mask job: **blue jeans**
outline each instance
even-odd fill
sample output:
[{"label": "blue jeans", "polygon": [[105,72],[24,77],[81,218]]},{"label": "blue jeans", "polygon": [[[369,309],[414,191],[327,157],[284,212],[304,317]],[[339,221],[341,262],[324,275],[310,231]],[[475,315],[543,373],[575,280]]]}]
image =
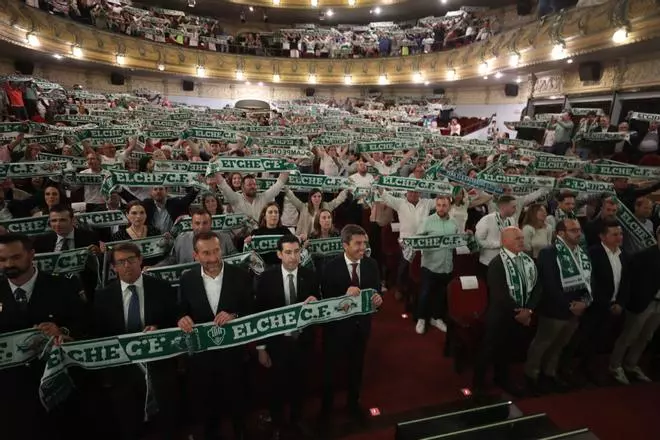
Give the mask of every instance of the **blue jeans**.
[{"label": "blue jeans", "polygon": [[446,320],[447,311],[447,286],[451,280],[452,273],[435,273],[426,268],[422,267],[421,272],[421,291],[418,299],[417,312],[417,319],[423,319],[427,320],[430,318]]}]

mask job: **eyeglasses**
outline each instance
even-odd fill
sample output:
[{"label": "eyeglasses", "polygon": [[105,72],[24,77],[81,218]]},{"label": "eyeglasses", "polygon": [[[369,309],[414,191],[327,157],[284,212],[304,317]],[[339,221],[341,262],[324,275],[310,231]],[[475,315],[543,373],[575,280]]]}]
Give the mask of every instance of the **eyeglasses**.
[{"label": "eyeglasses", "polygon": [[117,260],[115,260],[114,265],[117,266],[122,266],[135,264],[139,259],[140,258],[136,256],[132,256],[125,259]]}]

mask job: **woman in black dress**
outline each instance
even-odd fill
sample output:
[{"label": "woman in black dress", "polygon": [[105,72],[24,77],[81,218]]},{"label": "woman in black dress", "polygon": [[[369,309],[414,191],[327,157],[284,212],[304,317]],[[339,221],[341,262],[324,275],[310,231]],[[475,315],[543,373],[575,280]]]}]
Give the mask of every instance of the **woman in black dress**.
[{"label": "woman in black dress", "polygon": [[[269,202],[263,209],[259,217],[259,226],[256,230],[252,231],[251,236],[245,239],[245,244],[249,243],[254,236],[273,235],[292,235],[291,231],[286,227],[282,226],[280,216],[280,210],[279,205],[275,202]],[[279,264],[279,260],[276,251],[260,254],[267,266]]]},{"label": "woman in black dress", "polygon": [[[332,213],[329,209],[320,209],[316,216],[314,217],[313,230],[309,237],[311,239],[332,238],[340,236],[340,232],[334,227]],[[337,255],[324,256],[316,255],[312,255],[312,258],[318,279],[322,276],[323,268],[327,262],[335,257]]]},{"label": "woman in black dress", "polygon": [[[122,227],[112,236],[112,241],[136,240],[148,237],[157,236],[161,235],[160,231],[154,226],[146,224],[146,211],[142,202],[138,200],[134,200],[127,204],[126,213],[129,223],[126,227]],[[152,266],[160,261],[165,256],[160,256],[143,260],[143,266]],[[164,236],[163,241],[168,241]]]}]

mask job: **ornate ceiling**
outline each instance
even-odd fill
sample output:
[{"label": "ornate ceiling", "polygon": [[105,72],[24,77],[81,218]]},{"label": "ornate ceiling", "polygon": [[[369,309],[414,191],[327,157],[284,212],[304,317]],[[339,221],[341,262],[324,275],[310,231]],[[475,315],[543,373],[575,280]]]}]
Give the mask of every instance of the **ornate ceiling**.
[{"label": "ornate ceiling", "polygon": [[[596,7],[570,10],[565,13],[502,33],[486,41],[450,51],[404,57],[354,59],[301,59],[243,56],[182,48],[105,32],[61,18],[51,16],[15,0],[0,0],[0,38],[13,44],[50,54],[57,54],[70,59],[75,58],[72,47],[77,47],[82,60],[123,68],[157,72],[162,68],[162,73],[191,77],[203,72],[197,69],[202,66],[204,76],[222,80],[236,80],[238,71],[244,80],[298,84],[343,85],[348,77],[354,85],[410,84],[415,74],[420,72],[424,80],[439,86],[450,85],[454,81],[514,70],[510,65],[511,54],[519,55],[519,68],[531,67],[541,71],[551,58],[574,56],[624,46],[634,52],[635,44],[660,37],[660,14],[655,0],[614,0]],[[614,44],[612,37],[614,30],[627,24],[629,28],[628,40]],[[30,47],[25,39],[30,32],[39,38],[40,47]],[[565,47],[562,54],[556,53],[559,46]],[[123,56],[119,66],[117,55]],[[449,76],[453,72],[453,81]]]}]

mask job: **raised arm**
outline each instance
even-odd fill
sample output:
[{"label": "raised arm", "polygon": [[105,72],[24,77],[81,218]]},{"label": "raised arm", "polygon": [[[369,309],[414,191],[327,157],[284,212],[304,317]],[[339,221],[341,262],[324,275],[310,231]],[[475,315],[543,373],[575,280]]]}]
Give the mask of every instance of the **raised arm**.
[{"label": "raised arm", "polygon": [[299,211],[303,210],[305,207],[305,203],[300,200],[289,188],[285,188],[285,196],[288,201]]}]

